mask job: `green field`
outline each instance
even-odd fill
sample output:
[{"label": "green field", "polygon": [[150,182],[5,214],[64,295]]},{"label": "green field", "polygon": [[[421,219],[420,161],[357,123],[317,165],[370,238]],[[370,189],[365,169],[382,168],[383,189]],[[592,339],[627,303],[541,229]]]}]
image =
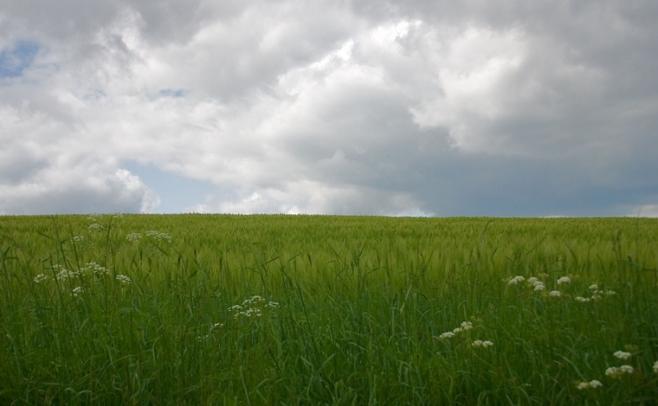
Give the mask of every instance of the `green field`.
[{"label": "green field", "polygon": [[512,404],[657,404],[658,389],[658,220],[652,219],[498,219],[474,218],[432,219],[311,216],[101,215],[97,216],[0,217],[0,404]]}]

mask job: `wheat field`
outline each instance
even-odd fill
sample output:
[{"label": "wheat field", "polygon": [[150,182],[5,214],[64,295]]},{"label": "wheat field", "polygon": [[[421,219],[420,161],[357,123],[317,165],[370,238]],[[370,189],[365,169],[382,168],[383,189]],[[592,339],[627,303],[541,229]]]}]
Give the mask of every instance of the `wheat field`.
[{"label": "wheat field", "polygon": [[541,219],[460,218],[444,219],[318,216],[135,215],[0,217],[0,404],[321,404],[334,405],[391,404],[656,404],[658,400],[658,220],[625,218]]}]

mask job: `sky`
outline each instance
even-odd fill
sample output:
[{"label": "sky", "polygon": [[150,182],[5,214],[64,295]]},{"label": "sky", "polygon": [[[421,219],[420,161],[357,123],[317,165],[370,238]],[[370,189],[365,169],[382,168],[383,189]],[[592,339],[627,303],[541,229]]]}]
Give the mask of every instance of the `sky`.
[{"label": "sky", "polygon": [[151,212],[350,214],[409,216],[658,216],[658,3],[654,0],[497,0],[332,0],[57,0],[0,0],[0,214]]}]

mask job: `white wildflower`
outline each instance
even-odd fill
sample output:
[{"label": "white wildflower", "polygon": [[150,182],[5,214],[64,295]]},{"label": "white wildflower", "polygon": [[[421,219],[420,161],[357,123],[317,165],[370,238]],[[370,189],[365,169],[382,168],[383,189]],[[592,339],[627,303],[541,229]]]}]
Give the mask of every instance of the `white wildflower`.
[{"label": "white wildflower", "polygon": [[82,272],[90,272],[96,275],[97,276],[103,276],[108,274],[109,272],[106,268],[92,261],[84,265],[81,269]]},{"label": "white wildflower", "polygon": [[90,230],[100,230],[102,229],[102,225],[97,223],[93,223],[88,226],[89,231]]},{"label": "white wildflower", "polygon": [[455,328],[451,331],[455,334],[461,333],[464,330],[460,327],[456,327],[458,328]]},{"label": "white wildflower", "polygon": [[81,235],[74,235],[72,238],[73,241],[76,242],[80,242],[84,240],[84,237]]},{"label": "white wildflower", "polygon": [[610,367],[606,369],[605,374],[607,376],[613,378],[618,378],[625,374],[631,374],[634,372],[634,368],[632,366],[628,365],[623,365],[619,367]]},{"label": "white wildflower", "polygon": [[516,285],[519,283],[524,281],[526,279],[522,276],[519,275],[512,278],[508,281],[508,285]]},{"label": "white wildflower", "polygon": [[56,275],[56,279],[59,281],[65,281],[69,279],[73,279],[79,277],[81,273],[74,271],[68,270],[64,268],[59,268],[61,269]]},{"label": "white wildflower", "polygon": [[242,304],[243,306],[252,305],[257,305],[265,301],[266,300],[262,297],[258,295],[255,295],[250,298],[245,299]]},{"label": "white wildflower", "polygon": [[269,301],[266,306],[270,308],[277,308],[279,307],[279,303],[274,301]]},{"label": "white wildflower", "polygon": [[80,296],[84,291],[84,289],[82,286],[78,286],[72,289],[72,295],[76,297]]},{"label": "white wildflower", "polygon": [[124,285],[128,285],[132,283],[132,282],[131,278],[126,275],[121,274],[117,274],[115,277],[115,279],[119,282]]},{"label": "white wildflower", "polygon": [[615,356],[615,357],[621,360],[626,360],[630,358],[632,354],[629,352],[621,351],[617,351],[612,354]]},{"label": "white wildflower", "polygon": [[46,275],[42,273],[38,274],[33,278],[34,283],[36,283],[38,284],[43,282],[49,279],[48,275]]},{"label": "white wildflower", "polygon": [[559,285],[566,284],[570,284],[571,282],[571,278],[567,276],[562,276],[564,277],[560,277],[557,281],[558,286]]},{"label": "white wildflower", "polygon": [[240,305],[234,305],[230,307],[227,309],[230,311],[240,311],[244,308]]},{"label": "white wildflower", "polygon": [[473,327],[472,322],[468,321],[463,321],[460,325],[462,331],[466,331],[472,329]]},{"label": "white wildflower", "polygon": [[559,290],[553,290],[548,293],[548,295],[551,297],[556,297],[554,298],[561,297],[562,294],[561,293]]},{"label": "white wildflower", "polygon": [[598,388],[603,386],[601,382],[597,380],[593,380],[589,381],[584,381],[577,384],[577,389],[581,390],[592,389]]},{"label": "white wildflower", "polygon": [[654,373],[657,373],[658,375],[658,361],[656,361],[653,365],[653,369]]},{"label": "white wildflower", "polygon": [[544,291],[545,289],[545,285],[542,283],[536,283],[534,286],[534,291]]},{"label": "white wildflower", "polygon": [[623,365],[619,367],[619,369],[620,371],[625,374],[631,374],[634,372],[634,368],[632,366],[628,365]]},{"label": "white wildflower", "polygon": [[586,298],[581,296],[578,296],[574,298],[578,302],[585,303],[590,302],[591,299],[590,298]]},{"label": "white wildflower", "polygon": [[444,332],[437,337],[440,339],[449,339],[454,337],[455,335],[455,333],[451,332]]},{"label": "white wildflower", "polygon": [[487,340],[475,340],[472,342],[472,346],[478,348],[487,348],[492,346],[495,344],[491,341]]},{"label": "white wildflower", "polygon": [[612,296],[616,295],[616,292],[613,290],[607,290],[603,293],[607,296]]},{"label": "white wildflower", "polygon": [[530,285],[534,285],[538,283],[543,283],[536,277],[531,277],[527,279],[527,283]]},{"label": "white wildflower", "polygon": [[599,288],[598,284],[592,284],[587,288],[591,291],[598,291],[599,289]]}]

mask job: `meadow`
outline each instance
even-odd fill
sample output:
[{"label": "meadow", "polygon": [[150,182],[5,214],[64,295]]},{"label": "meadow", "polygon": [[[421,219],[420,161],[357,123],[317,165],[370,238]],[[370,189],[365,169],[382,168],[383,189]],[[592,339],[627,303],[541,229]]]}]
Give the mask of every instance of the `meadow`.
[{"label": "meadow", "polygon": [[658,404],[658,220],[625,218],[534,219],[451,218],[447,219],[305,216],[129,215],[0,217],[0,404],[339,404],[343,405],[464,404]]}]

